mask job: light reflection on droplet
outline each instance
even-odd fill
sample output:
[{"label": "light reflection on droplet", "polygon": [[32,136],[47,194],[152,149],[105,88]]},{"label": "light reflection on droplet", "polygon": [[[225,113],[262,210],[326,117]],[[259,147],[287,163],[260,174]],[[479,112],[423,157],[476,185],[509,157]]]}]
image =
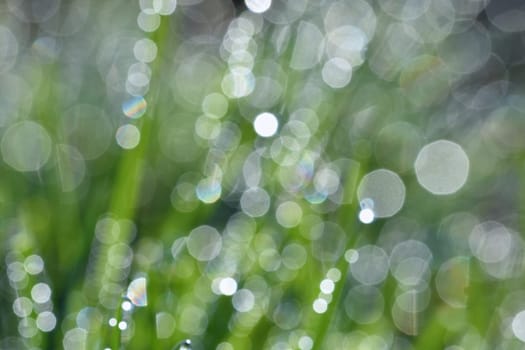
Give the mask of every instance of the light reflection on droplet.
[{"label": "light reflection on droplet", "polygon": [[514,317],[511,325],[514,336],[523,342],[525,342],[525,310],[518,312]]},{"label": "light reflection on droplet", "polygon": [[407,312],[403,310],[395,302],[391,310],[392,320],[395,326],[402,332],[408,335],[415,335],[419,334],[421,326],[420,315],[419,313]]},{"label": "light reflection on droplet", "polygon": [[401,242],[395,245],[390,255],[390,269],[395,278],[402,284],[413,285],[419,284],[421,282],[427,283],[429,275],[428,267],[433,257],[431,250],[426,244],[420,241],[410,239]]},{"label": "light reflection on droplet", "polygon": [[128,327],[128,323],[125,321],[120,321],[118,324],[118,328],[123,331],[127,329]]},{"label": "light reflection on droplet", "polygon": [[495,221],[488,221],[475,226],[469,237],[469,245],[473,255],[483,262],[488,263],[493,263],[504,260],[511,251],[512,243],[512,236],[505,226]]},{"label": "light reflection on droplet", "polygon": [[252,217],[260,217],[264,215],[268,212],[270,205],[270,201],[271,199],[268,193],[262,188],[255,187],[247,190],[243,193],[240,199],[240,205],[243,212]]},{"label": "light reflection on droplet", "polygon": [[222,188],[220,182],[211,178],[205,178],[198,183],[195,189],[196,194],[198,199],[207,204],[215,203],[220,197],[222,192]]},{"label": "light reflection on droplet", "polygon": [[119,127],[116,133],[115,137],[118,144],[122,148],[127,150],[135,148],[140,142],[140,130],[134,125],[130,124],[126,124],[120,127]]},{"label": "light reflection on droplet", "polygon": [[144,31],[145,32],[152,32],[156,30],[157,30],[160,25],[160,16],[157,14],[149,14],[145,12],[141,11],[143,12],[140,12],[137,18],[137,23],[140,29]]},{"label": "light reflection on droplet", "polygon": [[350,249],[346,251],[344,256],[346,261],[351,264],[356,262],[357,261],[359,257],[359,253],[357,250],[353,249]]},{"label": "light reflection on droplet", "polygon": [[231,296],[235,294],[237,290],[237,284],[236,280],[230,277],[228,277],[220,280],[218,288],[222,295]]},{"label": "light reflection on droplet", "polygon": [[141,307],[147,306],[148,302],[147,301],[147,297],[146,278],[140,277],[133,280],[129,285],[127,291],[126,296],[133,305]]},{"label": "light reflection on droplet", "polygon": [[359,219],[362,223],[367,224],[369,224],[373,222],[375,217],[373,210],[369,208],[364,208],[360,210],[359,215]]},{"label": "light reflection on droplet", "polygon": [[192,230],[189,235],[186,242],[187,248],[190,254],[196,259],[200,261],[209,261],[217,257],[221,250],[222,244],[222,237],[216,229],[210,226],[202,225]]},{"label": "light reflection on droplet", "polygon": [[262,251],[259,255],[258,262],[262,269],[268,272],[272,272],[278,270],[281,264],[281,258],[278,251],[275,249],[270,248]]},{"label": "light reflection on droplet", "polygon": [[316,313],[321,314],[325,313],[326,312],[328,308],[328,304],[327,301],[321,298],[317,298],[313,303],[313,309]]},{"label": "light reflection on droplet", "polygon": [[364,32],[369,41],[372,39],[374,35],[377,23],[377,18],[373,8],[367,1],[361,0],[355,0],[351,2],[343,1],[336,1],[331,3],[324,18],[324,24],[327,34],[341,27],[351,24]]},{"label": "light reflection on droplet", "polygon": [[153,40],[145,38],[137,41],[133,48],[133,52],[137,60],[141,62],[147,63],[152,62],[156,58],[157,54],[157,46]]},{"label": "light reflection on droplet", "polygon": [[56,317],[52,312],[48,311],[44,311],[38,315],[36,321],[36,325],[41,331],[46,332],[50,332],[55,328],[57,321]]},{"label": "light reflection on droplet", "polygon": [[334,29],[327,34],[326,41],[326,53],[331,58],[340,58],[346,60],[352,67],[356,67],[360,65],[364,62],[364,55],[369,39],[361,29],[352,25],[344,25]]},{"label": "light reflection on droplet", "polygon": [[116,318],[110,318],[108,321],[108,323],[110,327],[114,327],[116,326],[118,322]]},{"label": "light reflection on droplet", "polygon": [[272,1],[273,0],[245,0],[246,5],[249,10],[255,13],[262,13],[266,11],[271,7]]},{"label": "light reflection on droplet", "polygon": [[280,204],[276,211],[276,219],[278,223],[282,226],[287,228],[291,228],[297,226],[300,222],[303,216],[303,212],[300,206],[295,202],[291,201],[287,201]]},{"label": "light reflection on droplet", "polygon": [[176,9],[177,5],[177,0],[153,0],[153,10],[157,13],[161,15],[168,16],[174,13]]},{"label": "light reflection on droplet", "polygon": [[31,292],[31,296],[34,301],[41,304],[48,302],[50,299],[52,291],[48,284],[44,283],[37,283],[32,287]]},{"label": "light reflection on droplet", "polygon": [[174,350],[192,350],[192,343],[190,339],[186,339],[175,346]]},{"label": "light reflection on droplet", "polygon": [[417,179],[421,186],[430,192],[437,195],[444,195],[456,193],[466,183],[469,171],[469,158],[461,146],[453,142],[446,140],[438,140],[423,147],[420,151],[415,161],[414,165]]},{"label": "light reflection on droplet", "polygon": [[418,257],[409,257],[400,261],[392,270],[393,275],[399,283],[405,286],[414,286],[420,283],[427,283],[429,279],[430,275],[429,265],[427,261]]},{"label": "light reflection on droplet", "polygon": [[51,154],[52,141],[47,131],[38,123],[31,121],[23,121],[12,125],[4,132],[1,142],[1,152],[5,162],[14,169],[21,172],[36,171],[43,167],[49,159]]},{"label": "light reflection on droplet", "polygon": [[108,264],[112,267],[119,269],[123,269],[129,267],[132,261],[133,257],[133,252],[130,246],[124,243],[116,243],[109,248],[108,255]]},{"label": "light reflection on droplet", "polygon": [[321,292],[326,294],[330,294],[334,291],[335,287],[335,282],[330,279],[323,279],[320,284],[320,288]]},{"label": "light reflection on droplet", "polygon": [[21,336],[25,338],[31,338],[35,336],[38,332],[36,325],[35,319],[28,317],[25,318],[21,319],[18,324],[18,331]]},{"label": "light reflection on droplet", "polygon": [[133,306],[133,305],[130,301],[126,300],[122,302],[121,307],[123,311],[128,311],[132,310]]},{"label": "light reflection on droplet", "polygon": [[17,316],[21,318],[29,316],[31,313],[33,308],[33,304],[31,300],[29,298],[25,297],[19,297],[14,300],[12,307],[13,311]]},{"label": "light reflection on droplet", "polygon": [[225,75],[221,83],[222,90],[228,97],[233,98],[239,98],[244,97],[250,95],[253,91],[255,87],[255,78],[251,70],[247,68],[241,67],[236,67],[232,69]]},{"label": "light reflection on droplet", "polygon": [[352,77],[352,67],[350,63],[346,60],[342,58],[336,57],[327,61],[324,65],[322,69],[322,77],[324,82],[329,86],[336,89],[342,88],[348,85]]},{"label": "light reflection on droplet", "polygon": [[396,291],[397,297],[396,295],[395,304],[403,311],[409,313],[414,313],[421,312],[426,309],[430,301],[430,292],[429,288],[425,286],[425,287],[412,288],[405,291],[400,290]]},{"label": "light reflection on droplet", "polygon": [[340,179],[338,174],[335,170],[328,167],[321,168],[323,169],[318,170],[314,177],[314,186],[317,192],[325,195],[329,195],[333,194],[338,190],[340,183]]},{"label": "light reflection on droplet", "polygon": [[38,274],[42,272],[44,267],[44,262],[42,258],[38,255],[30,255],[25,259],[24,263],[24,267],[28,274],[34,275]]},{"label": "light reflection on droplet", "polygon": [[265,112],[260,114],[256,117],[254,121],[253,126],[257,134],[262,137],[269,137],[273,136],[277,132],[279,123],[276,117],[271,113]]},{"label": "light reflection on droplet", "polygon": [[363,177],[359,185],[357,192],[358,197],[361,203],[364,199],[371,201],[373,204],[373,213],[375,217],[383,218],[384,217],[391,217],[401,210],[405,200],[405,187],[403,182],[397,174],[387,169],[379,169],[369,173]]},{"label": "light reflection on droplet", "polygon": [[228,110],[228,101],[225,96],[219,93],[214,93],[207,95],[204,99],[202,103],[202,111],[208,116],[214,118],[221,118],[225,116]]},{"label": "light reflection on droplet", "polygon": [[312,338],[308,336],[303,336],[299,339],[298,344],[299,348],[302,350],[309,350],[313,348],[313,345],[314,343]]},{"label": "light reflection on droplet", "polygon": [[255,304],[255,297],[253,293],[248,289],[241,289],[235,293],[232,298],[232,303],[234,308],[239,312],[248,312],[252,310]]},{"label": "light reflection on droplet", "polygon": [[326,277],[332,281],[335,282],[339,281],[341,279],[342,275],[341,271],[337,268],[334,267],[329,269],[326,274]]},{"label": "light reflection on droplet", "polygon": [[137,119],[144,115],[146,111],[147,107],[147,103],[145,99],[141,96],[135,96],[123,102],[122,106],[122,110],[124,114],[128,117],[133,119]]}]

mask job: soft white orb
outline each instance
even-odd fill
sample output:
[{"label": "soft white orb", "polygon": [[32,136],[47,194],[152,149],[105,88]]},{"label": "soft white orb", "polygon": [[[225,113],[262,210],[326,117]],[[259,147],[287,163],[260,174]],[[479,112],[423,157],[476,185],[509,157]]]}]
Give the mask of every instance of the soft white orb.
[{"label": "soft white orb", "polygon": [[255,119],[253,125],[256,132],[259,136],[264,137],[269,137],[273,136],[277,132],[279,123],[275,115],[265,112],[258,115]]}]

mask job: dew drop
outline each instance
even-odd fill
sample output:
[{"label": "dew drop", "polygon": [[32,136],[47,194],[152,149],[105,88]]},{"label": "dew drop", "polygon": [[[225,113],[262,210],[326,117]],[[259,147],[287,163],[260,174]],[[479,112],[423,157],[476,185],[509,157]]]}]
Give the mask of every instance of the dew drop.
[{"label": "dew drop", "polygon": [[363,208],[359,213],[359,219],[362,223],[367,224],[369,224],[373,222],[375,216],[373,210],[369,208]]},{"label": "dew drop", "polygon": [[123,331],[127,329],[128,327],[128,325],[126,321],[120,321],[118,324],[118,328]]},{"label": "dew drop", "polygon": [[175,346],[173,350],[192,350],[192,344],[190,339],[186,339]]},{"label": "dew drop", "polygon": [[146,278],[140,277],[133,280],[128,287],[126,295],[129,300],[133,305],[141,307],[143,306],[147,306]]},{"label": "dew drop", "polygon": [[127,150],[135,148],[139,144],[140,140],[140,130],[134,125],[130,124],[126,124],[118,128],[115,137],[117,142],[120,147]]},{"label": "dew drop", "polygon": [[254,121],[253,126],[255,130],[258,135],[265,138],[270,137],[276,134],[279,125],[278,120],[274,114],[266,112],[260,114],[256,117]]},{"label": "dew drop", "polygon": [[271,6],[272,2],[271,0],[245,0],[245,3],[247,7],[251,12],[256,13],[263,13],[267,11]]},{"label": "dew drop", "polygon": [[133,119],[137,119],[141,117],[146,111],[147,107],[147,103],[145,99],[141,96],[135,96],[123,102],[122,106],[122,110],[124,114],[128,117]]}]

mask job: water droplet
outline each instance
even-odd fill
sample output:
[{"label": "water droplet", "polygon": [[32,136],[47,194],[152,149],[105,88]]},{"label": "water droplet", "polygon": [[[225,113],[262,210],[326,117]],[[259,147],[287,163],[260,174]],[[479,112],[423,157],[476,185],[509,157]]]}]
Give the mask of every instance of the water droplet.
[{"label": "water droplet", "polygon": [[525,311],[521,311],[515,315],[512,321],[511,325],[514,336],[523,342],[525,342]]},{"label": "water droplet", "polygon": [[192,350],[192,344],[190,339],[186,339],[175,346],[173,350]]},{"label": "water droplet", "polygon": [[262,13],[266,11],[271,7],[272,1],[270,0],[245,0],[246,5],[249,10],[255,13]]},{"label": "water droplet", "polygon": [[[373,215],[378,218],[391,217],[401,210],[405,201],[405,194],[406,190],[403,182],[397,174],[387,169],[378,169],[366,174],[362,179],[359,185],[357,192],[362,208],[373,209]],[[362,214],[365,216],[370,216],[370,212],[367,211]]]},{"label": "water droplet", "polygon": [[124,114],[128,117],[133,119],[137,119],[141,117],[146,111],[147,107],[147,103],[145,99],[141,96],[136,96],[129,99],[122,103],[122,110]]},{"label": "water droplet", "polygon": [[277,132],[279,123],[278,124],[278,120],[274,114],[266,112],[260,114],[256,117],[254,121],[253,126],[256,132],[259,136],[267,138],[273,136]]},{"label": "water droplet", "polygon": [[127,311],[131,311],[133,307],[133,304],[128,300],[124,300],[121,305],[122,310]]},{"label": "water droplet", "polygon": [[38,315],[36,321],[37,328],[44,332],[50,332],[55,328],[57,321],[56,317],[52,312],[48,311],[44,311]]},{"label": "water droplet", "polygon": [[119,127],[116,133],[115,137],[118,144],[122,148],[127,150],[135,148],[140,142],[140,130],[134,125],[130,124],[126,124],[120,127]]},{"label": "water droplet", "polygon": [[37,171],[45,165],[51,156],[52,141],[48,132],[38,123],[30,121],[23,121],[12,125],[4,132],[0,146],[2,155],[5,162],[14,169],[21,172]]},{"label": "water droplet", "polygon": [[329,86],[336,89],[342,88],[348,85],[352,77],[352,67],[350,63],[346,60],[342,58],[336,57],[327,61],[324,65],[322,69],[322,77],[324,82]]},{"label": "water droplet", "polygon": [[369,224],[373,222],[375,217],[373,210],[369,208],[363,208],[359,213],[359,219],[361,222],[365,224]]},{"label": "water droplet", "polygon": [[466,183],[469,171],[469,158],[461,146],[453,142],[446,140],[439,140],[426,145],[422,148],[419,153],[414,164],[417,179],[421,186],[430,192],[437,195],[444,195],[456,193]]},{"label": "water droplet", "polygon": [[326,300],[319,298],[313,302],[313,309],[316,313],[321,314],[325,313],[326,312],[328,308],[328,304]]},{"label": "water droplet", "polygon": [[211,178],[206,178],[200,181],[196,187],[195,191],[198,198],[204,203],[209,204],[216,202],[220,198],[222,191],[221,183],[217,180],[210,177]]},{"label": "water droplet", "polygon": [[130,284],[128,288],[126,296],[133,305],[141,307],[143,306],[147,306],[147,297],[146,282],[146,278],[140,277],[133,280]]},{"label": "water droplet", "polygon": [[222,247],[222,237],[216,229],[207,225],[203,225],[196,228],[191,231],[186,242],[188,251],[193,257],[199,261],[208,261],[212,260],[218,256]]}]

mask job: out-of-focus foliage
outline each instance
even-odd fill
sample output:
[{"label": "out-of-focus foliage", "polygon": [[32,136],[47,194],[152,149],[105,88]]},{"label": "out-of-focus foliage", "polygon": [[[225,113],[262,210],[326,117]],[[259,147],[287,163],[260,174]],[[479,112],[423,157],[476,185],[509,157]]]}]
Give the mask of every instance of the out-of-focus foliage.
[{"label": "out-of-focus foliage", "polygon": [[236,4],[226,0],[6,0],[0,3],[0,202],[0,349],[204,349],[209,350],[364,349],[523,349],[525,340],[524,240],[525,88],[523,77],[525,50],[525,8],[521,2],[510,0],[249,0]]}]

